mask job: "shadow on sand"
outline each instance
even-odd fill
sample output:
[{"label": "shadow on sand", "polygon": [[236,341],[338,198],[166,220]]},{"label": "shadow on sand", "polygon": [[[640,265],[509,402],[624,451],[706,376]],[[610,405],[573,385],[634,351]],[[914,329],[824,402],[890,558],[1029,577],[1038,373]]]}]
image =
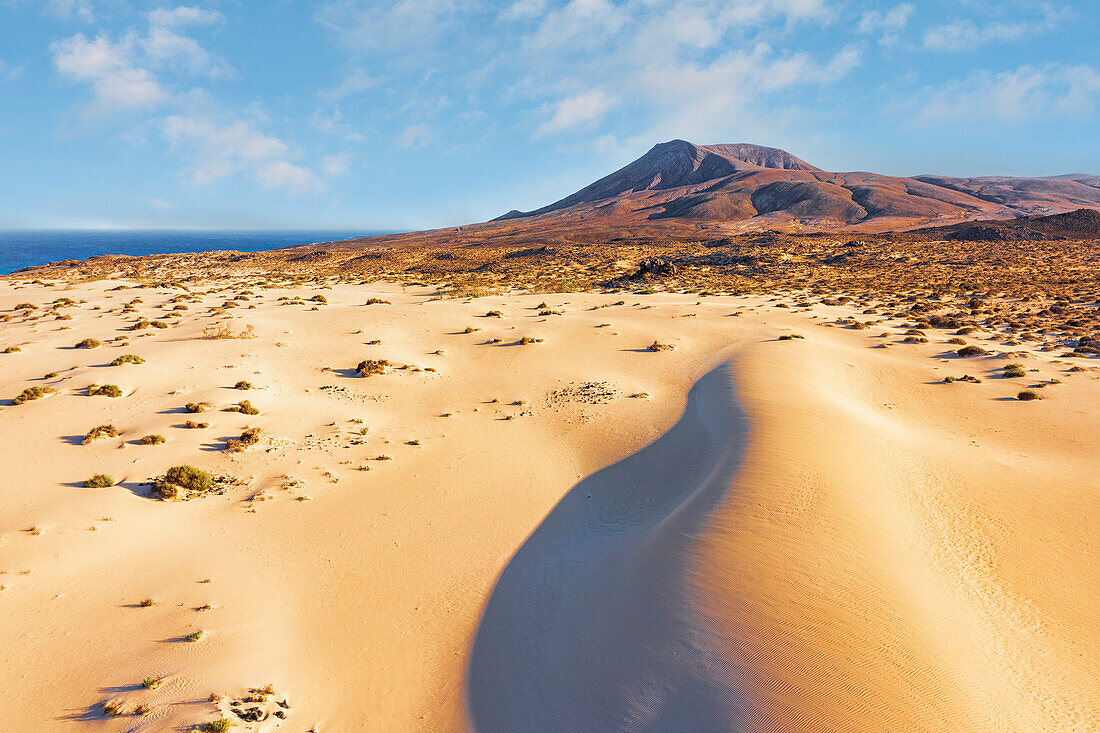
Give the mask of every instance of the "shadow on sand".
[{"label": "shadow on sand", "polygon": [[693,544],[730,487],[743,453],[748,423],[733,398],[729,371],[724,364],[703,377],[689,393],[684,413],[675,426],[649,446],[581,481],[562,499],[508,563],[491,594],[475,636],[467,676],[467,709],[476,733],[587,731],[737,731],[741,696],[731,686],[725,663],[710,649],[705,629],[688,596]]}]

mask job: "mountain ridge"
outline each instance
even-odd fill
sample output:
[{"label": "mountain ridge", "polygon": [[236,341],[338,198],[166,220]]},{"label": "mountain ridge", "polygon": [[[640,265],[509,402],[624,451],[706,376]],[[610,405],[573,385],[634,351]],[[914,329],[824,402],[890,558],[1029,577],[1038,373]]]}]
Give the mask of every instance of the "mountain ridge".
[{"label": "mountain ridge", "polygon": [[1100,176],[1077,174],[1033,178],[1000,176],[955,177],[926,174],[909,177],[888,176],[871,172],[828,172],[782,149],[746,143],[698,145],[679,139],[657,144],[636,160],[551,204],[528,212],[513,210],[491,221],[536,220],[548,225],[566,219],[588,221],[598,219],[622,223],[677,219],[721,224],[743,230],[823,231],[845,228],[878,231],[945,225],[964,221],[1055,214],[1082,208],[1100,208]]}]

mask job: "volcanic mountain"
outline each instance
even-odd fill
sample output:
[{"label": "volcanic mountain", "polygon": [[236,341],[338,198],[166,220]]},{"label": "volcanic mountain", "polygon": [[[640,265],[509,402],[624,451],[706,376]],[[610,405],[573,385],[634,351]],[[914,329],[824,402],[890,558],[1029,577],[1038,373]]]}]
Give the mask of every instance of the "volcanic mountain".
[{"label": "volcanic mountain", "polygon": [[656,145],[639,159],[553,204],[528,212],[511,211],[495,221],[526,219],[540,222],[621,224],[671,219],[724,224],[734,230],[770,229],[792,231],[825,231],[843,229],[878,231],[948,224],[978,219],[999,219],[1059,213],[1082,208],[1100,208],[1100,177],[1081,175],[1034,178],[991,177],[955,178],[936,176],[895,177],[866,172],[829,173],[783,150],[750,144],[696,145],[680,139]]}]

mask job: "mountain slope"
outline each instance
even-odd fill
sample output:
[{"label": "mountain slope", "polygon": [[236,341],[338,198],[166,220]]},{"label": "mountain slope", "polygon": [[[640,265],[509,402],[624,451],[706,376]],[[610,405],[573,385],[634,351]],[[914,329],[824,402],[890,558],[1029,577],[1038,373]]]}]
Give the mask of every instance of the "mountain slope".
[{"label": "mountain slope", "polygon": [[561,220],[630,223],[666,219],[691,220],[735,225],[735,229],[776,229],[796,231],[833,230],[843,228],[877,231],[949,224],[963,221],[1058,213],[1084,207],[1100,208],[1100,177],[1079,174],[1047,178],[954,178],[928,175],[906,178],[865,172],[829,173],[780,149],[742,143],[699,146],[680,139],[656,145],[639,159],[556,202],[530,212],[511,211],[497,220],[536,219],[543,223]]}]

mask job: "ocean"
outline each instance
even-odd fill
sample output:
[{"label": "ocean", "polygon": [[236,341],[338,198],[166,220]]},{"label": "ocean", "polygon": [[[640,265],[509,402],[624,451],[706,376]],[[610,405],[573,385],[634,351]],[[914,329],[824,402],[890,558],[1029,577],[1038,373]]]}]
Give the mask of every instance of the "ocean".
[{"label": "ocean", "polygon": [[104,254],[140,255],[166,253],[198,252],[219,250],[260,251],[301,244],[336,241],[357,237],[389,233],[384,231],[352,230],[137,230],[0,230],[0,274],[7,274],[24,267],[67,259],[81,260]]}]

